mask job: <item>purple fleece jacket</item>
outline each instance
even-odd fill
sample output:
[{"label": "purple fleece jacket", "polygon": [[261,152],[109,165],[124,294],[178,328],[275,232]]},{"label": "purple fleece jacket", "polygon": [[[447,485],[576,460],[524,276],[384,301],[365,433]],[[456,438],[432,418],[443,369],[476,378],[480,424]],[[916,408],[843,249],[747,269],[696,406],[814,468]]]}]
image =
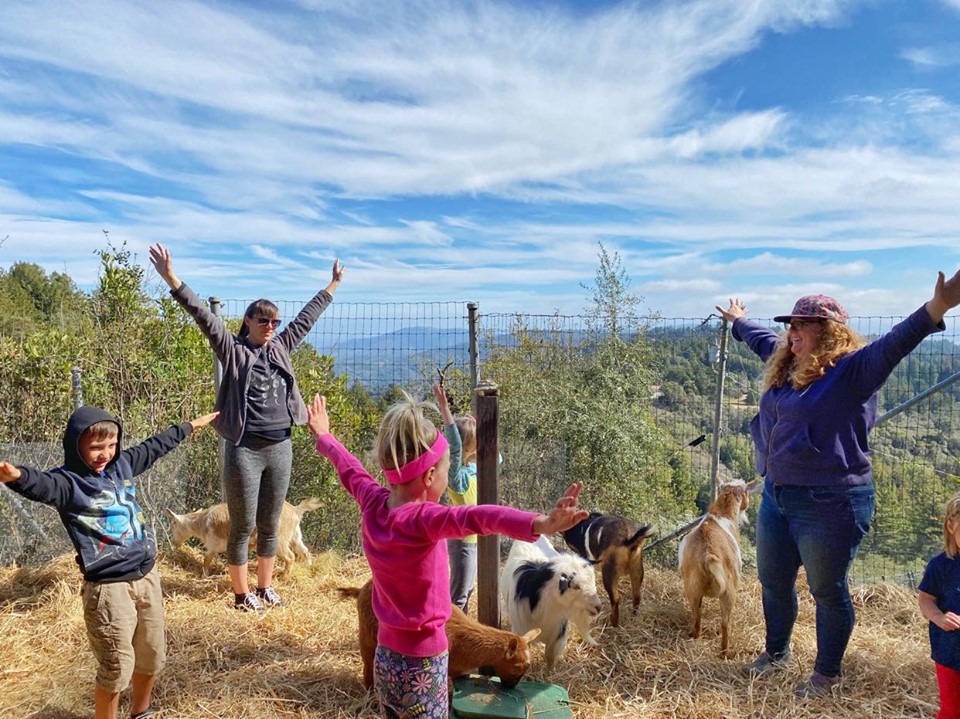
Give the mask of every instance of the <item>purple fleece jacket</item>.
[{"label": "purple fleece jacket", "polygon": [[[790,385],[766,390],[761,397],[758,415],[751,421],[751,434],[755,445],[756,466],[759,474],[775,484],[814,486],[849,486],[867,484],[873,480],[867,436],[875,424],[877,409],[877,392],[899,362],[930,334],[945,329],[944,323],[935,324],[923,306],[869,345],[844,357],[821,378],[799,391]],[[733,338],[745,342],[764,362],[770,357],[781,339],[773,330],[739,317],[733,324]]]}]

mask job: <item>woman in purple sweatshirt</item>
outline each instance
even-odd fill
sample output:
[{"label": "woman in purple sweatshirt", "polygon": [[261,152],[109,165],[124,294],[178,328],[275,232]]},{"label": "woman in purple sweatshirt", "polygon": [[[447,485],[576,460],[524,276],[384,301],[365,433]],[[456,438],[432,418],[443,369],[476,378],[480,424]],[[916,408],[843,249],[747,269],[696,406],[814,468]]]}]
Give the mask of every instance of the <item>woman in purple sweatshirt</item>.
[{"label": "woman in purple sweatshirt", "polygon": [[839,682],[843,657],[856,618],[848,589],[848,572],[861,541],[869,528],[874,508],[874,492],[867,437],[876,420],[877,392],[898,363],[928,335],[944,329],[943,316],[960,302],[960,274],[948,280],[940,272],[932,300],[869,345],[846,325],[847,313],[837,300],[820,294],[799,298],[790,314],[773,318],[788,325],[785,336],[745,319],[746,307],[739,299],[732,299],[728,308],[716,308],[732,325],[733,338],[746,343],[766,364],[758,415],[750,423],[758,473],[766,480],[757,522],[757,561],[766,630],[765,651],[743,669],[749,674],[764,674],[784,667],[790,659],[790,640],[798,609],[795,583],[800,566],[804,567],[816,607],[817,654],[812,675],[795,689],[798,696],[822,696]]}]

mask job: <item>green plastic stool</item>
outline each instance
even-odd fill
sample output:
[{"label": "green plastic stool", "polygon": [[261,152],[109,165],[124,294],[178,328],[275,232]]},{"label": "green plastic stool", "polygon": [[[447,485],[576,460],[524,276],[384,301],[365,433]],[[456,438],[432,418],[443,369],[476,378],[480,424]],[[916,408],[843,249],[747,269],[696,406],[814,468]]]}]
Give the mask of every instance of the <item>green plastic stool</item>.
[{"label": "green plastic stool", "polygon": [[454,683],[451,719],[573,719],[568,692],[561,686],[541,682],[521,681],[516,687],[508,689],[502,685],[497,677],[492,678],[471,676],[457,679]]}]

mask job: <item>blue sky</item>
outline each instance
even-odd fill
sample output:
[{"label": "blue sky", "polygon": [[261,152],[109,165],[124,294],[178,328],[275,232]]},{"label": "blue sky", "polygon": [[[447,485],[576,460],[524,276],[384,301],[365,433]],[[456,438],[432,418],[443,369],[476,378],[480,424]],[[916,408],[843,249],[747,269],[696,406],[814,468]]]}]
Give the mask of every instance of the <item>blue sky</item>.
[{"label": "blue sky", "polygon": [[703,317],[729,296],[741,296],[758,318],[788,311],[799,294],[832,293],[855,315],[905,315],[930,296],[938,268],[953,273],[960,257],[960,0],[697,0],[664,2],[422,1],[162,2],[5,0],[0,6],[0,241],[0,268],[23,260],[68,273],[85,289],[95,284],[104,229],[146,261],[151,242],[170,246],[178,273],[202,295],[304,300],[327,281],[333,257],[348,265],[339,301],[477,300],[483,311],[580,312],[597,267],[598,242],[619,254],[645,307],[669,317]]}]

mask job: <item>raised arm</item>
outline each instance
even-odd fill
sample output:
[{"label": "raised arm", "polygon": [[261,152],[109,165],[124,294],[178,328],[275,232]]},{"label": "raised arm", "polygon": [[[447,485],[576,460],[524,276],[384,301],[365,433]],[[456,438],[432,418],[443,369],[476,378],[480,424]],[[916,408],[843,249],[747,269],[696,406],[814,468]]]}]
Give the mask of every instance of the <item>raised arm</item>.
[{"label": "raised arm", "polygon": [[330,422],[326,407],[326,399],[317,393],[307,408],[307,426],[316,439],[316,451],[329,459],[337,472],[342,486],[355,498],[362,509],[372,502],[376,502],[383,491],[359,460],[348,451],[330,432]]},{"label": "raised arm", "polygon": [[339,263],[339,259],[335,259],[332,269],[332,279],[325,289],[328,293],[332,296],[342,280],[345,270],[345,266],[341,267]]},{"label": "raised arm", "polygon": [[576,483],[569,486],[565,492],[557,501],[553,509],[546,515],[538,515],[532,525],[533,534],[550,534],[561,532],[574,527],[589,516],[589,512],[578,508],[577,501],[583,485]]},{"label": "raised arm", "polygon": [[722,308],[720,305],[716,305],[715,308],[725,320],[732,324],[735,320],[744,316],[748,311],[742,301],[738,298],[731,298],[727,309]]},{"label": "raised arm", "polygon": [[439,383],[435,383],[432,388],[439,408],[443,426],[443,433],[448,442],[450,463],[448,474],[448,488],[458,493],[466,492],[466,487],[457,482],[462,462],[462,441],[453,416],[450,410],[445,388]]},{"label": "raised arm", "polygon": [[[744,342],[761,360],[766,361],[776,349],[778,341],[777,333],[757,323],[746,321],[745,317],[748,311],[744,303],[738,298],[731,298],[729,305],[726,309],[717,304],[715,308],[727,322],[731,324],[732,335],[734,339]],[[745,321],[737,323],[737,319]]]},{"label": "raised arm", "polygon": [[935,287],[933,298],[926,303],[925,307],[930,317],[935,324],[940,324],[948,311],[960,305],[960,270],[947,281],[943,272],[938,272],[938,277]]},{"label": "raised arm", "polygon": [[454,419],[449,407],[449,403],[445,391],[441,383],[435,383],[432,388],[440,411],[442,421],[444,425],[450,425],[454,424]]},{"label": "raised arm", "polygon": [[9,484],[9,489],[31,500],[57,507],[65,506],[69,501],[72,495],[72,485],[62,474],[47,472],[28,467],[17,467],[3,460],[0,464],[0,483]]},{"label": "raised arm", "polygon": [[158,274],[165,282],[171,290],[177,290],[182,283],[173,271],[171,254],[168,249],[159,243],[149,248],[150,260]]},{"label": "raised arm", "polygon": [[228,330],[221,317],[212,313],[209,309],[190,287],[178,278],[172,269],[172,256],[169,250],[161,245],[150,246],[151,263],[170,288],[172,296],[194,320],[200,330],[207,338],[214,352],[225,365],[229,362],[235,341],[234,335]]},{"label": "raised arm", "polygon": [[321,290],[306,304],[292,321],[277,335],[277,339],[288,351],[292,351],[304,338],[332,301],[334,292],[343,278],[345,267],[340,267],[339,260],[334,260],[331,281],[325,289]]}]

